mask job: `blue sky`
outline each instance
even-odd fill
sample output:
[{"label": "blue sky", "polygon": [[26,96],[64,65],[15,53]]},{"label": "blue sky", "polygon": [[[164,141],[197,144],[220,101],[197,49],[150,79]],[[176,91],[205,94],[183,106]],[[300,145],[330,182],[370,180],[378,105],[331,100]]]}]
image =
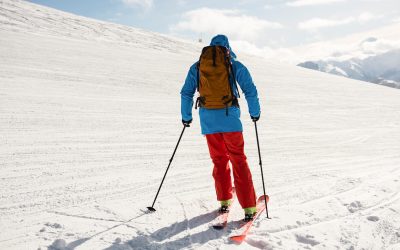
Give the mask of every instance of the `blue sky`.
[{"label": "blue sky", "polygon": [[80,15],[113,22],[180,37],[195,41],[201,36],[205,42],[217,33],[224,33],[240,47],[250,49],[283,49],[318,42],[323,42],[354,34],[387,26],[400,21],[400,1],[396,0],[259,0],[241,0],[235,1],[221,0],[217,1],[207,0],[203,1],[173,0],[35,0],[30,1]]}]

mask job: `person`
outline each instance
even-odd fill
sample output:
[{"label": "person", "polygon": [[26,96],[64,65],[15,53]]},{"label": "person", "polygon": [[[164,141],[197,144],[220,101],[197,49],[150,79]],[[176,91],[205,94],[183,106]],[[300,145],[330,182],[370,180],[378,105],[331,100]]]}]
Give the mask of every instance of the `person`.
[{"label": "person", "polygon": [[[251,172],[249,168],[244,150],[243,128],[240,118],[240,109],[237,101],[237,105],[232,104],[230,107],[213,109],[203,107],[200,104],[199,113],[202,134],[205,135],[210,155],[214,166],[212,175],[214,179],[217,199],[220,203],[220,213],[228,212],[231,203],[233,190],[231,178],[231,173],[229,161],[232,165],[235,189],[238,200],[245,213],[245,221],[252,220],[256,210],[256,196],[253,184]],[[231,88],[235,89],[234,95],[238,98],[239,94],[236,82],[238,83],[245,96],[248,105],[248,109],[251,119],[255,122],[260,118],[260,107],[257,89],[247,68],[241,63],[237,59],[229,44],[228,38],[224,35],[217,35],[211,39],[210,46],[223,46],[228,50],[235,83],[231,83]],[[199,62],[195,62],[190,68],[183,86],[181,90],[181,112],[183,125],[189,127],[192,120],[192,108],[194,104],[193,98],[196,90],[199,85]],[[215,54],[214,56],[214,65],[215,63]]]}]

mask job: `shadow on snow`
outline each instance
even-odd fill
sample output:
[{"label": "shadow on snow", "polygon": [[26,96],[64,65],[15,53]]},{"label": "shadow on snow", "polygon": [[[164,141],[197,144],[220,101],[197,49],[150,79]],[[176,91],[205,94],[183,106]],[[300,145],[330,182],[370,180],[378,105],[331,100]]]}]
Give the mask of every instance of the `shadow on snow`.
[{"label": "shadow on snow", "polygon": [[[215,218],[216,212],[214,211],[194,217],[189,220],[186,219],[182,221],[160,229],[150,234],[146,234],[142,233],[133,239],[123,243],[117,241],[104,250],[109,250],[148,249],[180,249],[191,246],[193,244],[204,244],[211,240],[220,238],[224,231],[217,231],[210,227],[207,230],[193,234],[191,234],[190,230],[203,224],[211,222]],[[186,231],[185,236],[171,241],[165,241],[183,232]]]}]

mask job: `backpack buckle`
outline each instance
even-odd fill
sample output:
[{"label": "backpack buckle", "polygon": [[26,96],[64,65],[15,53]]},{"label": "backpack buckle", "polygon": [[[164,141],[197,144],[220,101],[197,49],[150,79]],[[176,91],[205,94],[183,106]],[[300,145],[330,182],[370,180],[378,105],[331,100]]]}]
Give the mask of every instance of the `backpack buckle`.
[{"label": "backpack buckle", "polygon": [[205,101],[205,97],[201,96],[200,96],[196,99],[195,108],[196,110],[198,107],[202,107],[204,106],[206,102]]}]

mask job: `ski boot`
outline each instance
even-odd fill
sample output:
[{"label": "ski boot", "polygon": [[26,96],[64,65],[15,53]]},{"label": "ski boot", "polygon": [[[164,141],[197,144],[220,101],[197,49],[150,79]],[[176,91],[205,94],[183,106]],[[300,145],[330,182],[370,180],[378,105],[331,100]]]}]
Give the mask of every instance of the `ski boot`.
[{"label": "ski boot", "polygon": [[228,213],[230,208],[230,206],[232,202],[231,200],[223,200],[225,201],[220,201],[221,206],[218,211],[220,213]]},{"label": "ski boot", "polygon": [[244,209],[245,213],[245,218],[243,220],[244,222],[248,222],[253,220],[253,219],[256,214],[256,207],[249,207],[251,208],[246,208]]}]

